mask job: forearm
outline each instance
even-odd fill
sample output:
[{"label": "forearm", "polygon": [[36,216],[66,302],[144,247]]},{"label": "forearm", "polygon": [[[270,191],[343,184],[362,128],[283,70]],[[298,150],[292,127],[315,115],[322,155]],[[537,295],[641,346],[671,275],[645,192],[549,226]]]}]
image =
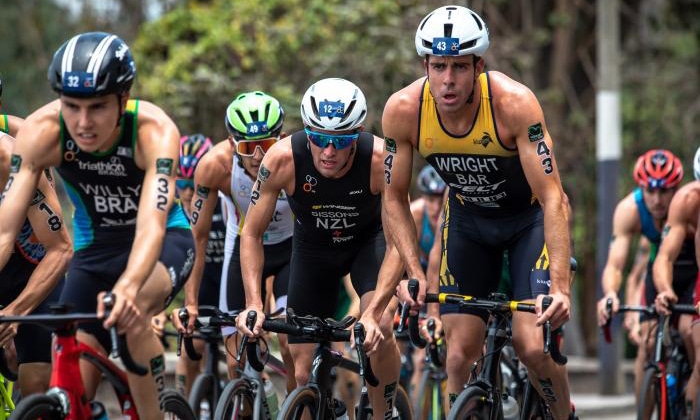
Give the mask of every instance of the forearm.
[{"label": "forearm", "polygon": [[658,254],[653,265],[653,280],[657,293],[672,291],[673,267],[672,261],[664,254]]},{"label": "forearm", "polygon": [[366,311],[372,315],[376,320],[380,319],[385,309],[394,295],[398,284],[401,279],[403,271],[403,264],[396,248],[392,246],[388,246],[386,251],[384,260],[380,269],[374,295]]},{"label": "forearm", "polygon": [[406,264],[405,268],[409,278],[423,279],[425,275],[421,266],[417,246],[417,236],[415,228],[408,204],[405,197],[402,199],[389,199],[385,200],[384,205],[386,206],[385,211],[390,217],[385,218],[385,230],[389,236],[387,239],[393,242],[402,261]]},{"label": "forearm", "polygon": [[570,238],[567,213],[563,202],[553,203],[549,212],[545,208],[544,225],[544,231],[545,241],[549,257],[550,267],[549,265],[551,284],[550,291],[570,295]]},{"label": "forearm", "polygon": [[33,271],[26,285],[23,290],[15,300],[7,306],[8,311],[18,315],[25,315],[30,313],[51,293],[65,273],[67,269],[72,256],[72,250],[70,244],[66,244],[65,246],[48,250],[40,262]]},{"label": "forearm", "polygon": [[242,276],[245,293],[245,298],[246,306],[254,306],[262,311],[263,305],[261,288],[262,280],[262,274],[264,263],[264,248],[262,238],[255,236],[241,235],[240,240],[241,256],[240,254]]}]

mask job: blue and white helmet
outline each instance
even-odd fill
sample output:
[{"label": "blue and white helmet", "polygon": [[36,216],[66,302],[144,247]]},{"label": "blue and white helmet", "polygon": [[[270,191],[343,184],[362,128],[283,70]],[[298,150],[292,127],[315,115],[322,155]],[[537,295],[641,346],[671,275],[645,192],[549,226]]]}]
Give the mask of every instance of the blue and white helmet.
[{"label": "blue and white helmet", "polygon": [[102,32],[90,32],[77,35],[64,43],[55,53],[48,70],[48,79],[53,90],[60,94],[72,97],[95,97],[115,93],[120,95],[129,91],[136,74],[135,64],[127,44],[121,39],[115,35]]},{"label": "blue and white helmet", "polygon": [[415,38],[415,44],[418,55],[422,57],[428,55],[451,56],[461,56],[473,54],[478,57],[483,56],[489,47],[489,33],[487,25],[480,16],[468,8],[460,6],[444,6],[435,10],[422,19],[418,27]]},{"label": "blue and white helmet", "polygon": [[318,81],[310,86],[304,94],[301,104],[301,115],[305,126],[330,131],[343,131],[350,130],[360,127],[367,114],[367,106],[365,96],[358,86],[347,80],[339,78],[326,78]]}]

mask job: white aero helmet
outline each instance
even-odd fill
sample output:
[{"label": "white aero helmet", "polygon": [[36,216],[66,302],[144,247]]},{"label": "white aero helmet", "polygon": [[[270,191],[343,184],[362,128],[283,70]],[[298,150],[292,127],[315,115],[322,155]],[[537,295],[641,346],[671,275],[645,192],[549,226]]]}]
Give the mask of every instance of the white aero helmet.
[{"label": "white aero helmet", "polygon": [[367,114],[367,106],[365,97],[360,88],[350,81],[339,78],[326,78],[318,81],[310,86],[304,94],[301,104],[301,115],[305,126],[330,131],[342,131],[355,129],[361,125]]},{"label": "white aero helmet", "polygon": [[489,34],[488,27],[480,16],[468,8],[460,6],[444,6],[435,10],[423,18],[416,31],[415,42],[417,52],[419,56],[424,57],[429,54],[443,56],[460,56],[473,54],[478,57],[483,56],[489,47]]},{"label": "white aero helmet", "polygon": [[694,156],[693,163],[694,178],[699,181],[700,181],[700,147],[699,147],[696,152]]}]

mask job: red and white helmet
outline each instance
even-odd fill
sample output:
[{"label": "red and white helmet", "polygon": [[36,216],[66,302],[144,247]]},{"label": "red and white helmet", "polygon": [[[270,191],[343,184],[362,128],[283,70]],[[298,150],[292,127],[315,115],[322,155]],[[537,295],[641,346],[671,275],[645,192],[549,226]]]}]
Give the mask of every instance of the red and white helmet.
[{"label": "red and white helmet", "polygon": [[640,187],[654,189],[668,189],[673,188],[679,185],[683,178],[683,167],[680,159],[668,150],[660,149],[654,149],[648,151],[639,157],[635,165],[633,173],[635,181]]}]

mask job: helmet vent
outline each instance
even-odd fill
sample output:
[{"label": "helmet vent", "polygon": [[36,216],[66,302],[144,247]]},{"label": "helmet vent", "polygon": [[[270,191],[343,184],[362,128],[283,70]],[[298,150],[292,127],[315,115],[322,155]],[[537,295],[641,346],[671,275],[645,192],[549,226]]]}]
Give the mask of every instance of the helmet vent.
[{"label": "helmet vent", "polygon": [[479,29],[479,30],[483,30],[483,28],[481,20],[473,13],[471,13],[471,17],[473,18]]},{"label": "helmet vent", "polygon": [[449,23],[445,23],[444,26],[444,36],[449,38],[450,37],[452,36],[453,26],[453,24]]},{"label": "helmet vent", "polygon": [[236,108],[235,112],[239,120],[245,123],[245,118],[241,111],[237,109]]},{"label": "helmet vent", "polygon": [[271,105],[272,104],[268,102],[265,106],[263,118],[267,121],[270,114]]}]

